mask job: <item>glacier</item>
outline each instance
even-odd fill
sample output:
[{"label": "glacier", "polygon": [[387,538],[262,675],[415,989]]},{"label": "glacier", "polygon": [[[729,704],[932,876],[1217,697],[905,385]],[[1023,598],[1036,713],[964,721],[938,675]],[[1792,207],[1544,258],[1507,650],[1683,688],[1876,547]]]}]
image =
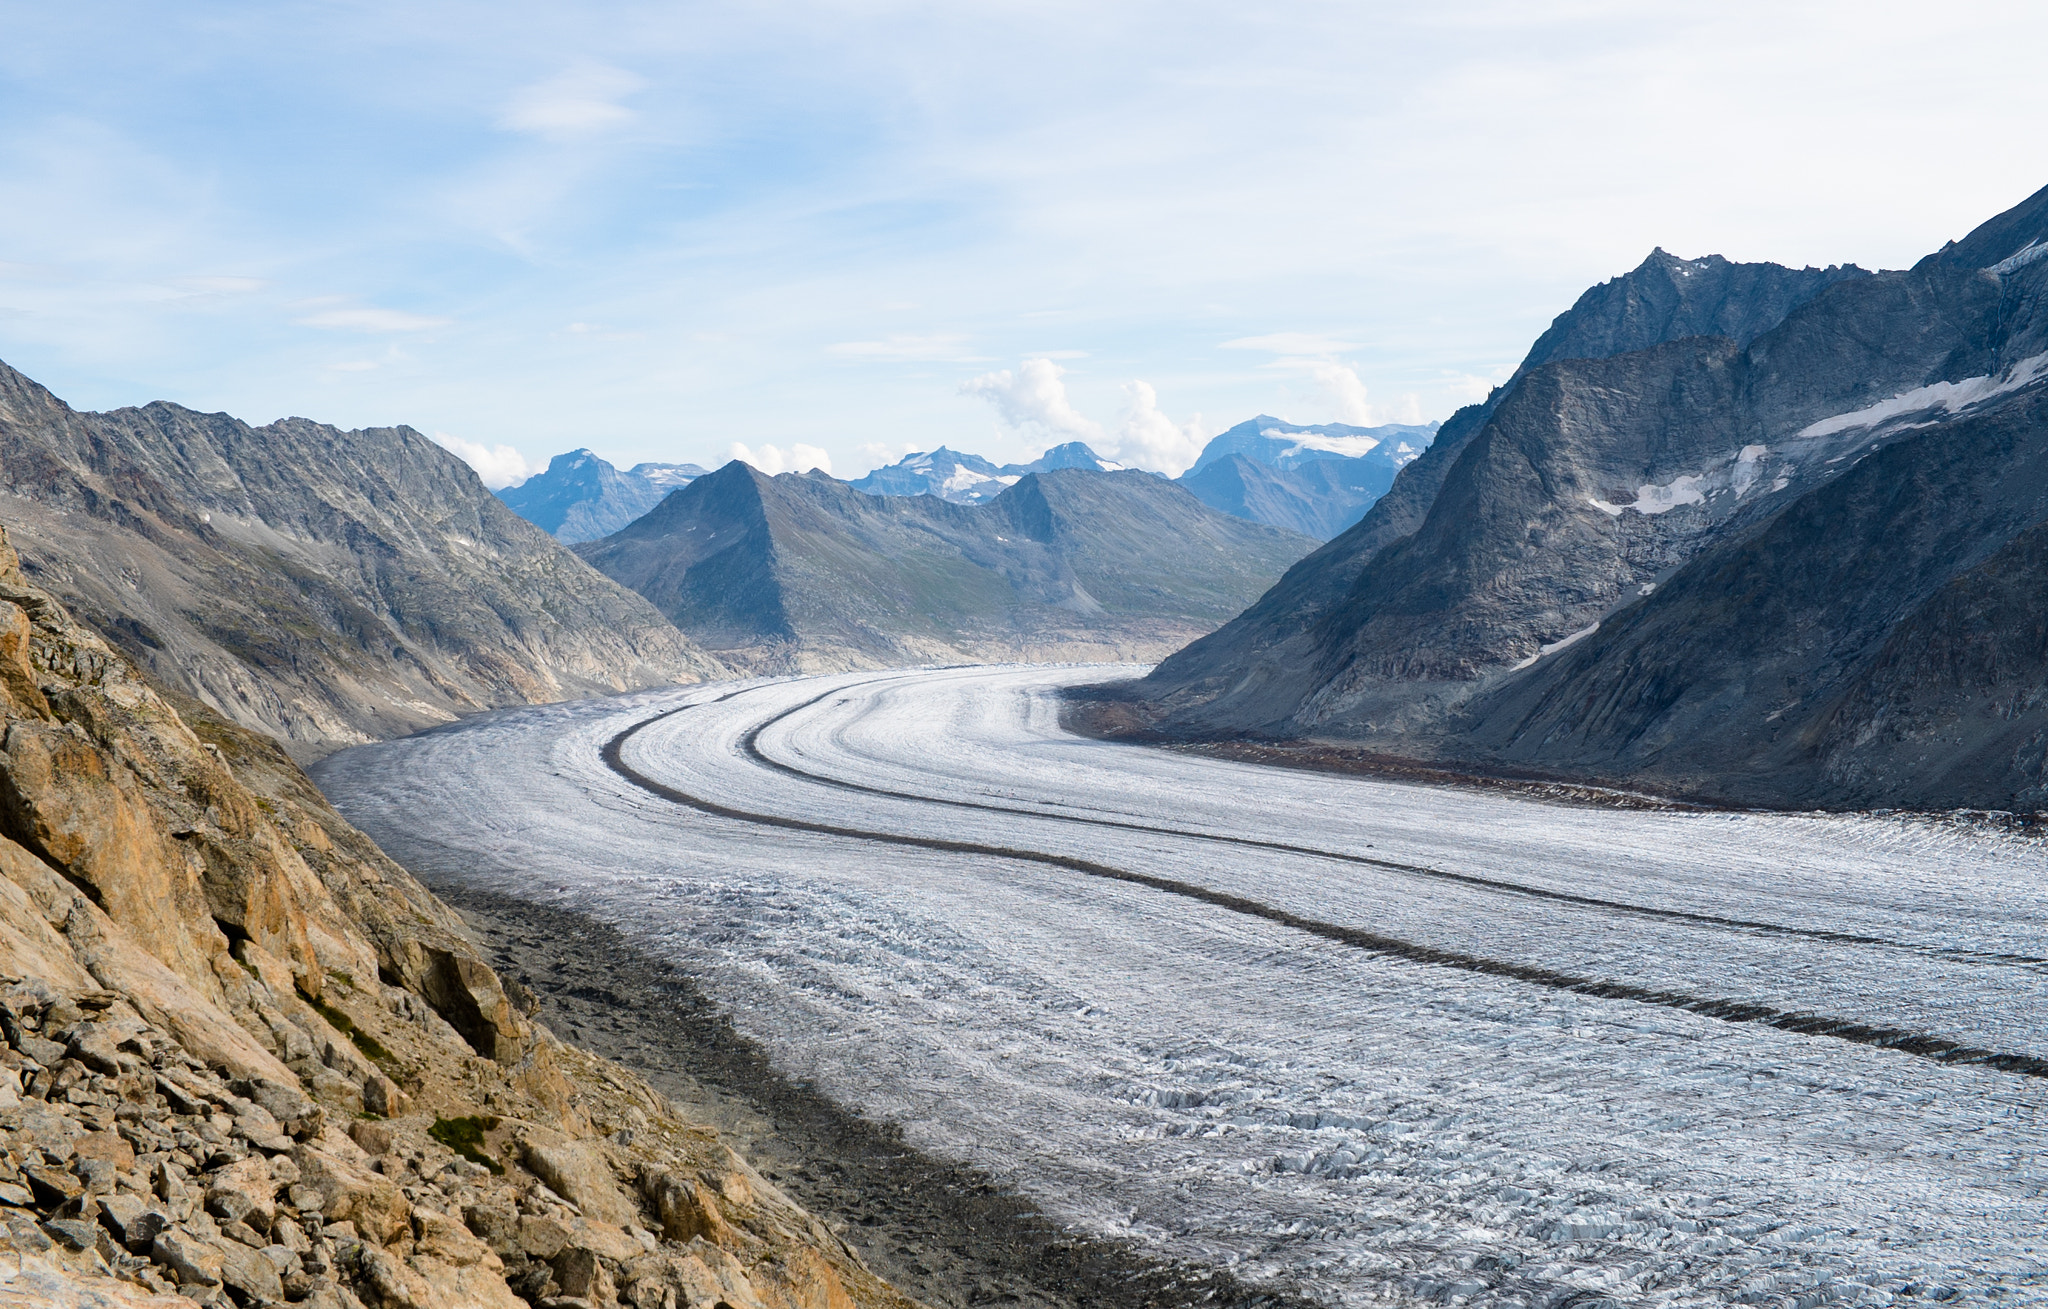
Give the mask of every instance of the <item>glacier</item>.
[{"label": "glacier", "polygon": [[1035,667],[904,670],[708,686],[496,713],[331,757],[315,774],[342,811],[420,873],[591,913],[686,968],[781,1067],[867,1115],[900,1123],[919,1148],[974,1163],[1073,1225],[1340,1304],[1612,1305],[2003,1303],[2048,1299],[2048,1120],[2048,863],[2038,840],[1983,823],[1927,816],[1748,813],[1578,807],[1492,792],[1270,768],[1073,736],[1059,727],[1059,688],[1143,670]]}]

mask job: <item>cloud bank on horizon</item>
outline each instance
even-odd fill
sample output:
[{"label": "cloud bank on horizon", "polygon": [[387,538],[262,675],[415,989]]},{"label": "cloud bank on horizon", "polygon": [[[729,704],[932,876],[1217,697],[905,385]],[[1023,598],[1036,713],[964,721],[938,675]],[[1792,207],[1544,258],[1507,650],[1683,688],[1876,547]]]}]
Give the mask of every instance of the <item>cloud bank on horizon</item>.
[{"label": "cloud bank on horizon", "polygon": [[2048,9],[2006,0],[1958,0],[1936,21],[1904,2],[1662,6],[1611,0],[1538,7],[1474,0],[1435,5],[1081,3],[672,6],[629,0],[579,6],[342,0],[314,6],[92,4],[14,7],[0,56],[0,357],[88,408],[168,399],[261,421],[295,412],[349,425],[411,423],[506,482],[579,445],[613,459],[774,464],[858,472],[889,451],[949,445],[1015,461],[1066,438],[1160,472],[1184,468],[1207,435],[1260,411],[1302,422],[1424,421],[1484,394],[1582,288],[1633,266],[1654,246],[1745,259],[1900,267],[2048,182],[2048,139],[1980,126],[2048,119],[2048,81],[1984,58],[1985,32],[2008,51],[2048,46]]}]

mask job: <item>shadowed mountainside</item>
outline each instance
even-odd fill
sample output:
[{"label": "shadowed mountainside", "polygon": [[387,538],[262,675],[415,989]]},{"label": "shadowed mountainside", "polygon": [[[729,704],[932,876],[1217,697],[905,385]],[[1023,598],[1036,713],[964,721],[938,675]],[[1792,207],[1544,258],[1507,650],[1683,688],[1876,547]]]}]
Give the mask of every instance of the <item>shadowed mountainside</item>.
[{"label": "shadowed mountainside", "polygon": [[2048,373],[2048,190],[1907,271],[1781,270],[1656,256],[1625,279],[1593,289],[1538,342],[1528,364],[1484,405],[1459,413],[1359,526],[1298,566],[1238,622],[1167,660],[1138,691],[1149,718],[1173,732],[1320,739],[1443,764],[1639,782],[1738,803],[1971,805],[2026,809],[2047,803],[2042,632],[2018,598],[2039,581],[2035,527],[2048,517],[2048,466],[2038,457]]},{"label": "shadowed mountainside", "polygon": [[720,657],[761,668],[823,669],[938,659],[1150,658],[1227,619],[1314,542],[1301,536],[1213,512],[1175,485],[1146,473],[1067,469],[1027,475],[986,505],[956,505],[932,496],[870,496],[821,474],[767,476],[737,461],[668,498],[654,511],[616,535],[577,548],[593,565],[641,594]]}]

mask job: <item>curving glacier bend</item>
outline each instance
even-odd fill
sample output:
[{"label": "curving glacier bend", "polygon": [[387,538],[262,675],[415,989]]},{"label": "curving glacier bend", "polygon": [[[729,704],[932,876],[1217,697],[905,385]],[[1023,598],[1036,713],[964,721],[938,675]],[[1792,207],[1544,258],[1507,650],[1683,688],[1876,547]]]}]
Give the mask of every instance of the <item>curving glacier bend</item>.
[{"label": "curving glacier bend", "polygon": [[903,671],[704,687],[494,714],[331,758],[316,772],[338,807],[418,872],[590,911],[685,965],[782,1066],[870,1115],[900,1121],[916,1145],[979,1164],[1078,1225],[1350,1304],[1869,1304],[2048,1299],[2048,862],[2038,841],[1917,818],[1619,811],[1276,769],[1075,738],[1058,729],[1055,688],[1116,670],[1031,667]]}]

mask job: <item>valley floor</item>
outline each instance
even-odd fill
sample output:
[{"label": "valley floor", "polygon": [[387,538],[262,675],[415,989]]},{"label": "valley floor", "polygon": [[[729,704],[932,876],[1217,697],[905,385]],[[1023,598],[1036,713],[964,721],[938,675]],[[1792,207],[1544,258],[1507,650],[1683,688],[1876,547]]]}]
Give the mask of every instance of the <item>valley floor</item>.
[{"label": "valley floor", "polygon": [[1079,1228],[1349,1305],[1461,1298],[1474,1305],[1928,1302],[2048,1294],[2048,1242],[2039,1237],[2048,1152],[2048,859],[2033,839],[1904,817],[1631,811],[1280,769],[1075,737],[1058,728],[1059,686],[1103,680],[1104,668],[910,670],[703,688],[506,712],[334,757],[316,771],[337,806],[425,878],[600,919],[691,978],[779,1068],[935,1155],[972,1163]]}]

